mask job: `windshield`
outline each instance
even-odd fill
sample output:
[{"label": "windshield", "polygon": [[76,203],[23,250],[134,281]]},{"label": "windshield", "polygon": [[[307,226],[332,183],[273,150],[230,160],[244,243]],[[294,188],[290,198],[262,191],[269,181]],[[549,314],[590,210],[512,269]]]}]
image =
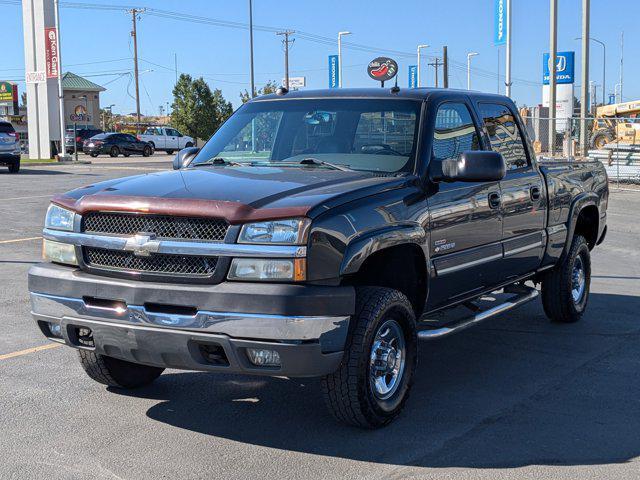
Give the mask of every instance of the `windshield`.
[{"label": "windshield", "polygon": [[274,164],[297,166],[304,160],[304,165],[327,167],[331,164],[355,170],[390,173],[412,171],[414,162],[420,102],[400,99],[286,99],[271,101],[261,101],[244,105],[220,128],[198,154],[190,166],[200,165],[218,159],[241,164],[254,165]]}]

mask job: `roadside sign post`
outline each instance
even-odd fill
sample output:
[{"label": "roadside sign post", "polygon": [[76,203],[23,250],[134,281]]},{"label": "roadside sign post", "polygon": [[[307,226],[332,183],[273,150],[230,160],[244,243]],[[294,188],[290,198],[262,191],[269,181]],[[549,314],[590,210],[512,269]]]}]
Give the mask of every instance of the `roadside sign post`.
[{"label": "roadside sign post", "polygon": [[395,60],[387,57],[377,57],[368,64],[367,71],[368,75],[374,80],[381,82],[381,86],[384,87],[384,82],[390,80],[396,76],[398,70],[398,66]]},{"label": "roadside sign post", "polygon": [[74,155],[76,163],[78,161],[77,142],[77,124],[78,123],[74,122],[73,136],[74,148]]}]

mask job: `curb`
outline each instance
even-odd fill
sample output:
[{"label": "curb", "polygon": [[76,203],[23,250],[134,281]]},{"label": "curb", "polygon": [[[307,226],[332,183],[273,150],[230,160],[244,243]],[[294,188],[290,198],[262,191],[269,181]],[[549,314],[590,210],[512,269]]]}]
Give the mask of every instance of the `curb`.
[{"label": "curb", "polygon": [[53,162],[29,162],[25,163],[21,162],[21,167],[25,168],[31,166],[58,166],[81,165],[85,165],[93,163],[90,161],[80,161],[75,161]]}]

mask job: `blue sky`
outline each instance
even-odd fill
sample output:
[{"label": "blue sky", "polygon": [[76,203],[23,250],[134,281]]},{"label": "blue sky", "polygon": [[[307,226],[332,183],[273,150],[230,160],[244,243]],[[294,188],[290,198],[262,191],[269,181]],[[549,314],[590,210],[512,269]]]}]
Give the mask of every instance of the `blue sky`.
[{"label": "blue sky", "polygon": [[[452,63],[450,82],[452,87],[466,88],[466,53],[472,50],[480,54],[473,59],[472,84],[475,90],[497,92],[498,53],[500,57],[500,74],[504,74],[504,49],[493,46],[493,0],[397,0],[393,2],[374,0],[254,0],[254,25],[295,30],[334,39],[340,29],[354,32],[343,40],[374,48],[369,52],[343,46],[344,87],[375,86],[366,74],[366,64],[377,54],[388,54],[397,60],[400,68],[398,82],[401,87],[407,87],[407,66],[415,63],[416,44],[426,43],[432,46],[424,51],[422,79],[433,85],[434,69],[425,65],[447,45]],[[248,23],[246,0],[142,0],[137,5],[131,0],[87,0],[86,4],[123,7],[119,9],[76,8],[78,4],[62,1],[61,22],[63,69],[82,75],[108,88],[102,97],[102,105],[115,104],[114,111],[121,113],[134,111],[133,88],[128,72],[132,72],[131,16],[126,14],[126,8],[133,5],[239,23]],[[220,88],[227,99],[238,105],[240,91],[248,87],[248,33],[245,29],[182,21],[144,13],[138,25],[141,80],[141,107],[144,114],[157,114],[159,106],[171,101],[171,92],[175,79],[173,68],[176,53],[179,72],[205,77],[211,88]],[[621,31],[625,36],[624,95],[627,100],[640,98],[640,83],[635,80],[640,72],[640,59],[637,46],[640,42],[640,0],[592,0],[591,36],[607,44],[607,91],[612,92],[619,75]],[[548,50],[549,33],[548,28],[549,2],[545,0],[513,0],[513,98],[520,104],[531,105],[541,103],[542,53]],[[308,87],[327,88],[327,55],[337,53],[337,45],[308,39],[297,37],[290,53],[291,76],[306,76]],[[3,13],[1,42],[12,47],[3,49],[0,80],[16,80],[24,77],[21,7],[16,0],[0,0]],[[280,39],[273,32],[257,30],[255,34],[255,68],[258,87],[270,79],[280,82],[283,76],[283,55]],[[580,58],[580,42],[573,40],[580,35],[581,0],[559,0],[558,50],[576,50],[576,61]],[[602,46],[592,43],[591,79],[602,84]],[[401,56],[388,50],[407,53]]]}]

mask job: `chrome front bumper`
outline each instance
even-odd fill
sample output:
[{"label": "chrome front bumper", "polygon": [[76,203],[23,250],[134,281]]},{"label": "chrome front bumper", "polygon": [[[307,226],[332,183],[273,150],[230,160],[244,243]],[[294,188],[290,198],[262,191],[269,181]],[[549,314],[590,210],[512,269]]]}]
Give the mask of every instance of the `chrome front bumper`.
[{"label": "chrome front bumper", "polygon": [[[54,341],[132,362],[171,368],[289,376],[319,376],[336,370],[340,363],[348,329],[351,308],[350,291],[339,287],[315,287],[229,283],[216,285],[175,285],[114,279],[91,275],[76,269],[49,264],[32,266],[29,276],[32,315],[45,336]],[[246,348],[272,349],[278,352],[282,362],[279,368],[257,367],[249,363]],[[202,353],[202,345],[214,345],[222,348],[228,361],[226,365],[212,364]],[[89,328],[92,334],[92,346],[80,341],[78,335],[80,328]],[[51,331],[51,325],[60,325],[63,338],[56,338]],[[211,305],[218,305],[225,310],[213,309]],[[302,314],[305,306],[311,315]],[[332,293],[335,301],[329,303]],[[244,311],[233,311],[244,307]]]}]

